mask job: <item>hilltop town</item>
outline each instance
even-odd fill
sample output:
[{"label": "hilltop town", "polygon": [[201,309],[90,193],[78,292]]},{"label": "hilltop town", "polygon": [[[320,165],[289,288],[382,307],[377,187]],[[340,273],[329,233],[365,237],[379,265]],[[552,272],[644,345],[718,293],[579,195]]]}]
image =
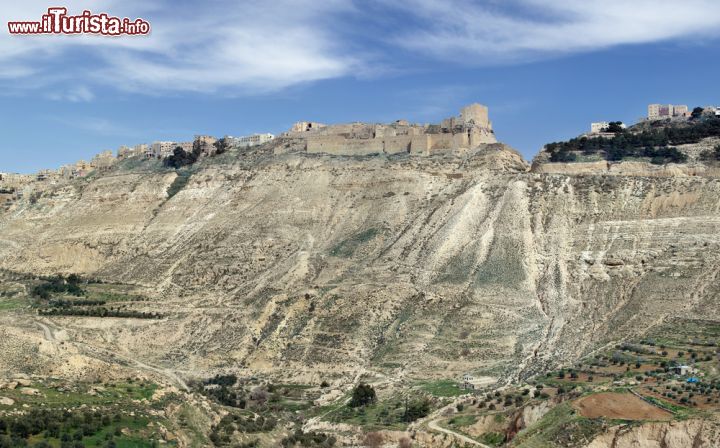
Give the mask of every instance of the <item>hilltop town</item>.
[{"label": "hilltop town", "polygon": [[[310,121],[299,121],[278,136],[266,132],[238,137],[228,135],[219,138],[208,135],[196,135],[191,142],[157,141],[130,147],[123,145],[115,152],[107,150],[96,155],[89,161],[82,160],[55,170],[45,169],[34,174],[0,173],[0,204],[6,208],[39,188],[60,184],[93,174],[110,172],[123,161],[158,161],[169,168],[177,168],[230,151],[245,152],[257,147],[264,148],[275,154],[294,152],[340,156],[403,155],[422,157],[441,156],[463,157],[498,144],[489,116],[488,107],[475,103],[462,108],[457,116],[446,118],[435,124],[420,124],[399,120],[388,124],[370,123],[327,124]],[[720,174],[720,169],[714,161],[720,158],[720,135],[712,129],[706,137],[671,139],[664,137],[668,129],[681,129],[720,118],[720,107],[708,106],[689,109],[687,105],[649,104],[646,116],[629,126],[620,121],[591,122],[589,131],[570,141],[547,144],[534,159],[530,170],[547,173],[579,173],[653,175],[673,175]],[[635,135],[643,138],[627,141],[627,137]],[[668,146],[680,142],[680,147]]]},{"label": "hilltop town", "polygon": [[[304,121],[295,123],[288,131],[279,136],[281,140],[292,142],[293,149],[309,153],[324,153],[336,155],[407,154],[422,156],[446,153],[461,154],[479,146],[497,142],[489,118],[487,106],[473,104],[463,108],[458,116],[445,119],[439,124],[412,124],[403,119],[389,124],[376,124],[358,123],[331,125]],[[120,146],[115,156],[110,149],[99,153],[89,161],[81,160],[72,165],[65,165],[56,170],[45,169],[33,174],[0,173],[0,200],[4,199],[9,203],[30,193],[33,185],[61,183],[76,178],[82,178],[94,172],[107,172],[123,160],[166,160],[174,156],[193,154],[195,159],[214,156],[228,150],[241,151],[272,142],[277,137],[269,132],[240,137],[226,136],[219,138],[207,135],[196,135],[192,142],[157,141],[150,144],[139,144],[132,147]]]}]

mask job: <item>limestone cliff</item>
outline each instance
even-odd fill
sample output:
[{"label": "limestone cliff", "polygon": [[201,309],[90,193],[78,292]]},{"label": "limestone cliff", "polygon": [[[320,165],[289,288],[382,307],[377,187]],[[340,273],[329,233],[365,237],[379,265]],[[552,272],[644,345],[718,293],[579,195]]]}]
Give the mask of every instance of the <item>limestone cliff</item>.
[{"label": "limestone cliff", "polygon": [[72,331],[108,349],[134,353],[156,363],[193,373],[228,367],[299,377],[317,377],[327,370],[350,376],[367,369],[394,375],[449,378],[468,370],[505,381],[552,364],[572,361],[601,343],[640,331],[668,315],[703,316],[720,311],[717,276],[720,259],[720,182],[709,177],[572,176],[527,172],[528,166],[517,153],[502,145],[490,145],[466,156],[414,157],[410,156],[338,157],[279,151],[269,147],[209,159],[180,174],[149,163],[119,166],[109,173],[40,189],[0,213],[0,268],[35,274],[78,273],[101,280],[142,285],[158,301],[148,304],[168,317],[128,330],[122,320],[97,323],[75,318]]}]

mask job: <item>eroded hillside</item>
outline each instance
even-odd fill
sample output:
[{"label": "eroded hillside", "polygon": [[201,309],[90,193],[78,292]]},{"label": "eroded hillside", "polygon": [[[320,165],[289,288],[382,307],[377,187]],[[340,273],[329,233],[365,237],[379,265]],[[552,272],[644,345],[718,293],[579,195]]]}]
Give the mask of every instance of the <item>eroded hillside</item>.
[{"label": "eroded hillside", "polygon": [[305,380],[333,377],[349,380],[369,371],[395,379],[455,378],[467,371],[504,382],[574,360],[605,343],[640,332],[669,315],[706,316],[719,311],[717,274],[720,261],[720,181],[711,177],[573,176],[533,173],[517,153],[501,145],[491,145],[468,157],[420,157],[400,156],[336,157],[295,153],[273,154],[271,147],[226,155],[177,172],[148,162],[56,186],[47,186],[0,214],[0,267],[13,272],[45,275],[74,273],[108,282],[133,285],[153,300],[134,305],[137,309],[162,314],[163,318],[137,323],[121,319],[51,318],[72,340],[136,358],[187,377],[211,375],[220,369]]}]

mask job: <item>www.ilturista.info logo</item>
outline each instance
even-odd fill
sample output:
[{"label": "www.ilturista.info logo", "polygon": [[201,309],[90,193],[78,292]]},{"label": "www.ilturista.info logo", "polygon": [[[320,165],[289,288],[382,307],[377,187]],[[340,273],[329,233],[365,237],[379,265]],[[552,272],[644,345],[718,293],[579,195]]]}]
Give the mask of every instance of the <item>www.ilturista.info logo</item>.
[{"label": "www.ilturista.info logo", "polygon": [[24,21],[8,22],[8,29],[10,34],[25,35],[48,34],[96,34],[108,36],[131,35],[146,35],[150,33],[150,23],[140,18],[133,20],[110,16],[106,13],[94,14],[86,9],[81,15],[73,16],[67,16],[67,8],[61,7],[52,7],[47,9],[47,14],[43,15],[40,21]]}]

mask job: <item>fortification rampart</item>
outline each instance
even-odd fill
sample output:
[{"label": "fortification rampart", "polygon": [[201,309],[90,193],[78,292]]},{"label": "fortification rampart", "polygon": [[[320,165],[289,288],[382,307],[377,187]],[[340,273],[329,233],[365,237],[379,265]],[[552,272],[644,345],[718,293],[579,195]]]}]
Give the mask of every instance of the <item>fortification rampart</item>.
[{"label": "fortification rampart", "polygon": [[411,124],[403,120],[388,124],[351,123],[347,124],[309,126],[307,122],[297,122],[285,136],[300,138],[305,141],[305,150],[309,153],[325,153],[337,155],[365,155],[379,153],[391,154],[406,153],[418,155],[430,155],[437,153],[468,150],[483,145],[497,142],[488,117],[488,108],[478,104],[473,104],[462,109],[460,115],[443,120],[439,125],[427,125]]}]

